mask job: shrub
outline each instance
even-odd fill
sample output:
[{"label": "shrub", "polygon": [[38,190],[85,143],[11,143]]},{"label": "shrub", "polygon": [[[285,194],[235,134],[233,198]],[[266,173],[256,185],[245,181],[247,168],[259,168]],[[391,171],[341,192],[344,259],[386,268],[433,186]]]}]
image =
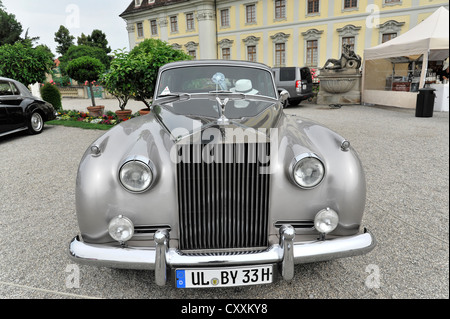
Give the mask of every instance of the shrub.
[{"label": "shrub", "polygon": [[61,96],[59,89],[54,85],[51,85],[53,84],[46,82],[40,89],[40,93],[43,100],[52,104],[55,109],[58,110],[62,109]]}]

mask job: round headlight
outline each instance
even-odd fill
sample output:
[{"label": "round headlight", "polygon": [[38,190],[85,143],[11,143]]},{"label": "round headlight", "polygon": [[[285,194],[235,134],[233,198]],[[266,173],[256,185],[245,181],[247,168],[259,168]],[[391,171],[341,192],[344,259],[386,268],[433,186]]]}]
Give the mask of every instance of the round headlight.
[{"label": "round headlight", "polygon": [[119,172],[119,177],[120,181],[124,187],[128,190],[132,192],[142,192],[148,189],[151,185],[154,179],[153,172],[149,165],[139,160],[131,160],[122,165]]},{"label": "round headlight", "polygon": [[337,226],[339,221],[338,214],[333,210],[329,208],[327,208],[318,212],[315,217],[314,222],[315,227],[317,231],[324,234],[329,233],[334,230]]},{"label": "round headlight", "polygon": [[108,229],[110,235],[113,239],[122,243],[127,241],[132,238],[132,237],[134,233],[134,226],[130,219],[124,216],[120,215],[116,217],[115,217],[110,221]]},{"label": "round headlight", "polygon": [[323,178],[325,173],[325,169],[323,163],[313,154],[304,154],[295,158],[292,166],[292,170],[291,174],[294,181],[297,185],[303,188],[312,188],[316,186],[321,182]]}]

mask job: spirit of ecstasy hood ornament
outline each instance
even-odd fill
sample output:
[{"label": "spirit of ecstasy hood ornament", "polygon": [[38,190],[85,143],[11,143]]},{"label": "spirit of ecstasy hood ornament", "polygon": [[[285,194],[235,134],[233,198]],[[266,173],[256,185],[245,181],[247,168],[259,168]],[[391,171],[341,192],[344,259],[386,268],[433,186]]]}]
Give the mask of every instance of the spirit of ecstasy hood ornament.
[{"label": "spirit of ecstasy hood ornament", "polygon": [[229,100],[230,99],[226,98],[222,101],[219,97],[216,97],[217,102],[219,103],[220,110],[219,114],[220,114],[219,120],[218,118],[217,123],[220,125],[226,125],[230,122],[228,118],[226,118],[225,113],[225,107]]}]

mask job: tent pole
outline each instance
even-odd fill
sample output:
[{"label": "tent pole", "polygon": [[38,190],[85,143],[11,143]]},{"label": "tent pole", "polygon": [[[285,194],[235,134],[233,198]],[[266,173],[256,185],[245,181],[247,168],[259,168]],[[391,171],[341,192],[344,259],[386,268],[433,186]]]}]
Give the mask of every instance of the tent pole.
[{"label": "tent pole", "polygon": [[430,50],[429,52],[429,50],[423,55],[422,64],[422,68],[421,75],[420,79],[419,88],[424,88],[427,73],[428,65],[428,59]]}]

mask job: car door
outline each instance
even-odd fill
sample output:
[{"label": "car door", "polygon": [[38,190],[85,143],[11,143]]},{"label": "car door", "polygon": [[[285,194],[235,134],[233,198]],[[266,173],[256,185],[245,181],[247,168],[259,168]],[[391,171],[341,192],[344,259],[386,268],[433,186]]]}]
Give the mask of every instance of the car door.
[{"label": "car door", "polygon": [[312,76],[309,68],[308,67],[304,67],[300,69],[300,73],[302,84],[302,93],[308,93],[312,92],[313,83],[312,82]]},{"label": "car door", "polygon": [[17,129],[25,126],[25,117],[24,111],[21,105],[23,98],[20,94],[19,90],[14,83],[6,80],[0,80],[0,132],[5,132]]}]

